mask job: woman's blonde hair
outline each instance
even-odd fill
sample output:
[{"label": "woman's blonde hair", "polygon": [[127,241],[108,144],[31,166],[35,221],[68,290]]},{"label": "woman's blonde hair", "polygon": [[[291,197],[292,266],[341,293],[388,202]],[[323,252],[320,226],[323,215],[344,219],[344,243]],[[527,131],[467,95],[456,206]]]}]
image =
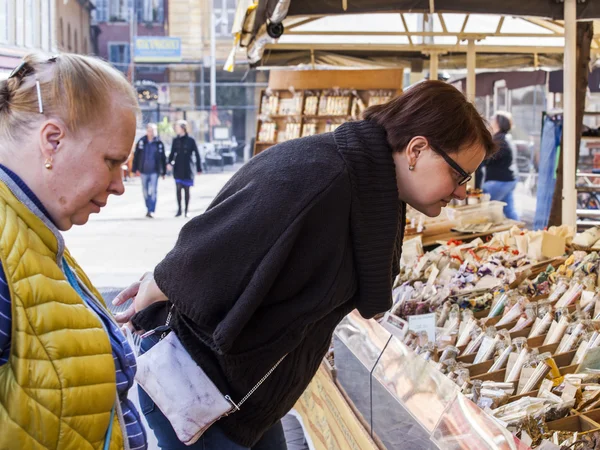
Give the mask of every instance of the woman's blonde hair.
[{"label": "woman's blonde hair", "polygon": [[[56,117],[61,119],[72,132],[81,128],[101,121],[112,107],[117,105],[138,112],[138,106],[136,92],[123,75],[107,63],[94,57],[72,54],[63,54],[50,58],[38,53],[26,55],[18,71],[6,80],[0,81],[0,139],[14,141],[25,133],[31,124],[36,122],[42,117]],[[37,81],[42,101],[38,97]],[[43,108],[43,116],[40,113],[40,104]]]}]

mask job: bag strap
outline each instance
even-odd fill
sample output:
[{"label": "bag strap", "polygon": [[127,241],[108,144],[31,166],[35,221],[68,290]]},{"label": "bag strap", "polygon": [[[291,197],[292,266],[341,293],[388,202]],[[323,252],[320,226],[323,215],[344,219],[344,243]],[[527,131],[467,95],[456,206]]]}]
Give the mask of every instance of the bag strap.
[{"label": "bag strap", "polygon": [[232,402],[228,395],[226,398],[232,403],[233,403],[237,410],[241,409],[240,408],[254,393],[269,377],[275,370],[285,358],[287,355],[286,353],[266,374],[246,395],[240,402],[236,404]]},{"label": "bag strap", "polygon": [[115,413],[116,405],[113,405],[111,412],[109,425],[105,436],[105,440],[103,448],[103,450],[108,450],[110,446],[111,437],[112,435],[113,425]]},{"label": "bag strap", "polygon": [[[254,393],[270,376],[287,356],[287,353],[274,365],[240,401],[236,404],[229,395],[225,395],[225,397],[233,406],[236,410],[240,410],[240,408]],[[171,305],[165,324],[166,328],[170,327],[170,323],[172,318],[172,312],[174,305]],[[167,331],[164,331],[159,339],[161,340],[167,335]]]}]

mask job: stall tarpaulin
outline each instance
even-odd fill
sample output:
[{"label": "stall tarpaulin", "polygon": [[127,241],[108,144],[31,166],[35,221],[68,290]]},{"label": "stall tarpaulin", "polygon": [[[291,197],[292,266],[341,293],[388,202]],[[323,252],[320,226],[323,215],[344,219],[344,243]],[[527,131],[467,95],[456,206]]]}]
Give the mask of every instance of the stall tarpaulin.
[{"label": "stall tarpaulin", "polygon": [[[506,88],[512,90],[535,85],[546,85],[547,71],[538,70],[536,71],[505,71],[480,73],[476,75],[476,96],[479,97],[489,95],[493,95],[495,82],[503,80],[506,82]],[[464,92],[466,86],[466,77],[461,79],[453,80],[452,83],[461,83]]]},{"label": "stall tarpaulin", "polygon": [[[557,70],[549,73],[549,81],[548,85],[550,93],[563,93],[563,82],[564,74],[563,70]],[[596,68],[588,74],[588,85],[591,92],[595,93],[600,92],[600,68]]]}]

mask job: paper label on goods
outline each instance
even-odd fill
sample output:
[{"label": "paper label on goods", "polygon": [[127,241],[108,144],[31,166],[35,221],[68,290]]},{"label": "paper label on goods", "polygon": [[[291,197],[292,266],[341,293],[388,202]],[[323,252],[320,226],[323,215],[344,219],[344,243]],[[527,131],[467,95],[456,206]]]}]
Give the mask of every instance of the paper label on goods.
[{"label": "paper label on goods", "polygon": [[535,371],[537,369],[530,367],[526,367],[521,370],[520,378],[518,383],[517,394],[518,395],[525,393],[526,392],[521,392]]},{"label": "paper label on goods", "polygon": [[553,321],[547,334],[545,339],[543,343],[544,346],[549,344],[549,341],[557,327],[558,327],[558,323],[555,321]]},{"label": "paper label on goods", "polygon": [[511,371],[515,364],[518,358],[519,354],[518,352],[512,352],[509,356],[509,357],[506,368],[506,374],[505,379]]},{"label": "paper label on goods", "polygon": [[599,370],[600,368],[600,347],[596,347],[589,350],[586,354],[583,360],[577,369],[575,373],[582,373],[586,371],[586,369],[590,369]]},{"label": "paper label on goods", "polygon": [[520,441],[525,445],[529,447],[531,447],[533,443],[533,441],[531,437],[523,430],[521,433],[521,437]]},{"label": "paper label on goods", "polygon": [[584,290],[581,295],[580,303],[582,307],[587,305],[593,301],[595,295],[595,291],[588,291]]},{"label": "paper label on goods", "polygon": [[400,264],[404,266],[408,266],[412,265],[417,258],[423,254],[422,238],[419,235],[418,237],[407,240],[403,243],[402,250],[402,255],[400,260]]},{"label": "paper label on goods", "polygon": [[589,345],[589,341],[583,341],[580,345],[571,363],[571,365],[575,364],[579,364],[583,359],[587,350],[587,346]]},{"label": "paper label on goods", "polygon": [[491,347],[495,346],[496,342],[493,337],[487,336],[483,339],[483,340],[481,345],[478,351],[474,361],[475,364],[482,362],[484,362],[482,358],[490,351]]},{"label": "paper label on goods", "polygon": [[416,333],[422,331],[426,331],[428,336],[429,342],[435,342],[436,326],[436,316],[434,312],[429,314],[409,316],[408,319],[408,329]]},{"label": "paper label on goods", "polygon": [[436,265],[432,266],[432,269],[426,284],[427,284],[428,287],[433,287],[434,284],[436,279],[440,272]]},{"label": "paper label on goods", "polygon": [[393,335],[403,340],[406,335],[408,331],[408,323],[404,320],[399,317],[387,312],[384,317],[383,321],[381,322],[383,327]]},{"label": "paper label on goods", "polygon": [[562,338],[560,342],[557,350],[557,354],[569,352],[572,349],[567,349],[563,348],[565,344],[569,341],[571,337],[569,334],[565,334]]},{"label": "paper label on goods", "polygon": [[563,401],[567,402],[575,398],[576,394],[577,394],[578,388],[570,383],[569,382],[565,382],[565,386],[562,393],[561,398]]},{"label": "paper label on goods", "polygon": [[545,391],[551,392],[551,390],[554,386],[552,380],[546,379],[544,379],[541,384],[539,389],[538,396],[538,397],[542,396],[540,395]]},{"label": "paper label on goods", "polygon": [[414,272],[415,276],[419,277],[423,269],[428,262],[429,258],[427,254],[426,254],[421,257],[420,258],[415,268],[414,267]]}]

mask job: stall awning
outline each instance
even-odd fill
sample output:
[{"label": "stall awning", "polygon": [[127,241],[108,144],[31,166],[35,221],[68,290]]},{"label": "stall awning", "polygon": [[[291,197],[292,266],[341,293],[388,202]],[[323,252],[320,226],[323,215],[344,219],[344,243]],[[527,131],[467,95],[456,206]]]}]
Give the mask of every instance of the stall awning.
[{"label": "stall awning", "polygon": [[[467,53],[468,41],[476,42],[477,53],[547,55],[562,54],[564,50],[564,26],[561,19],[563,3],[553,0],[507,0],[500,3],[484,0],[279,0],[240,0],[239,23],[234,28],[239,46],[246,49],[249,63],[254,66],[261,63],[265,48],[275,51],[295,52],[299,51],[330,52],[347,55],[353,52],[385,52],[393,54],[416,52],[426,56],[435,53],[441,58],[445,55]],[[579,19],[600,17],[600,0],[585,0],[577,3]],[[600,22],[596,22],[597,31],[593,44],[593,54],[600,53]],[[283,23],[283,36],[277,28],[272,25]]]},{"label": "stall awning", "polygon": [[[309,15],[328,15],[350,13],[405,12],[419,12],[423,13],[436,12],[454,12],[530,16],[543,17],[553,19],[562,19],[564,6],[562,1],[550,0],[505,0],[501,1],[477,0],[419,0],[291,0],[289,9],[288,16]],[[591,19],[600,17],[600,2],[593,0],[588,0],[577,5],[578,19]],[[275,0],[260,0],[259,9],[272,12],[278,2]],[[434,10],[430,11],[432,4]],[[346,3],[347,8],[343,9]]]}]

